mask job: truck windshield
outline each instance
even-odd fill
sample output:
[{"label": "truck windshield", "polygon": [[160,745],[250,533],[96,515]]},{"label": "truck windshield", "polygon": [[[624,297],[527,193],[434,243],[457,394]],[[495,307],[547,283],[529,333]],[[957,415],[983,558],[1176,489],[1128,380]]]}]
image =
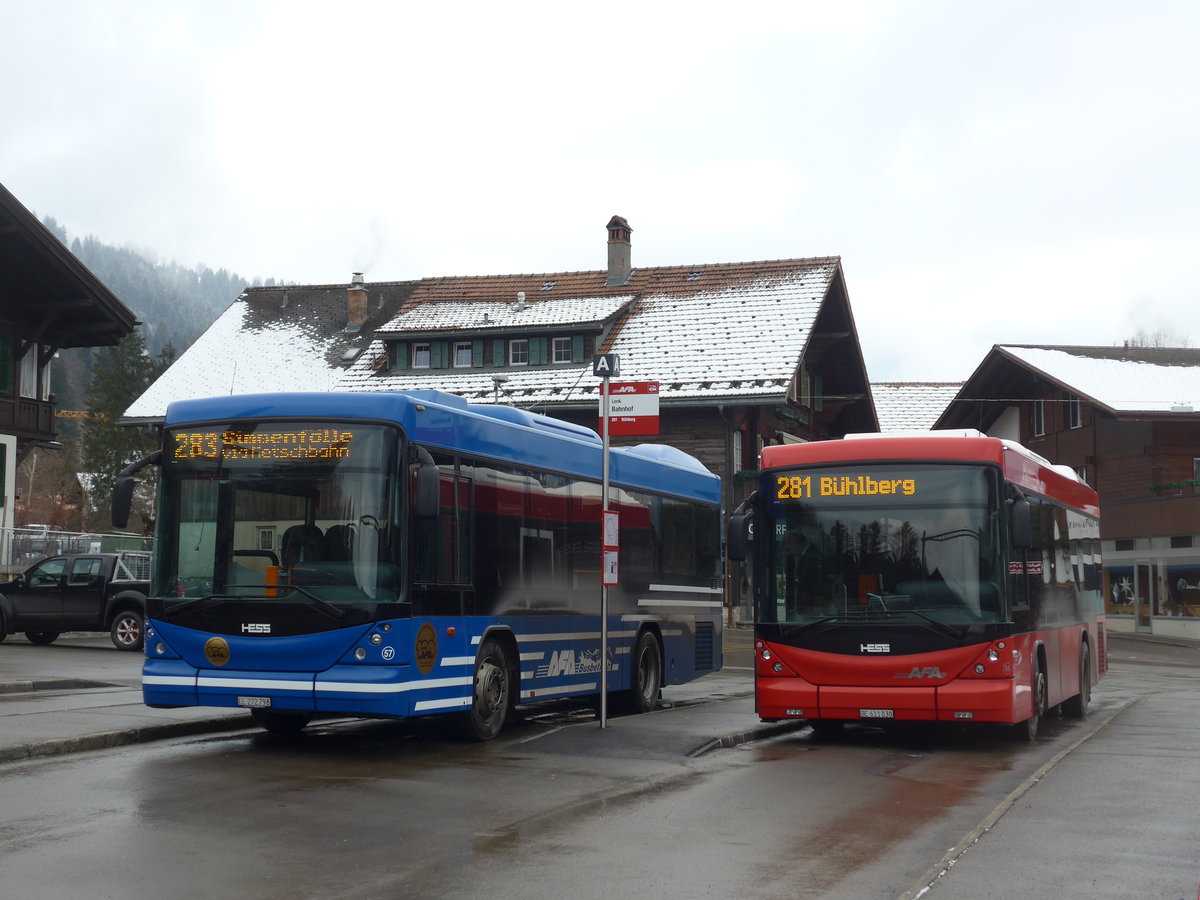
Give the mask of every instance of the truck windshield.
[{"label": "truck windshield", "polygon": [[865,466],[793,470],[767,473],[764,488],[770,492],[766,570],[769,582],[756,592],[758,622],[808,624],[827,619],[880,617],[960,624],[1004,621],[997,476],[991,469],[965,465],[890,464]]},{"label": "truck windshield", "polygon": [[318,604],[397,602],[398,531],[396,525],[397,460],[404,440],[395,428],[357,423],[312,423],[271,421],[170,429],[166,433],[153,593],[161,598],[304,598]]}]

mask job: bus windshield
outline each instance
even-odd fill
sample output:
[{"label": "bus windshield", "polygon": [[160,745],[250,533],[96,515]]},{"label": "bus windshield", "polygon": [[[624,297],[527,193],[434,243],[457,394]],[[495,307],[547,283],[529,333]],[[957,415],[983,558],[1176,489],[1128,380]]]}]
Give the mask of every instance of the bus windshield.
[{"label": "bus windshield", "polygon": [[951,625],[1005,621],[997,472],[977,465],[888,464],[771,471],[763,488],[769,491],[767,561],[768,584],[757,592],[759,622],[805,625],[824,620],[877,617],[923,619]]},{"label": "bus windshield", "polygon": [[331,605],[396,602],[399,579],[395,573],[399,540],[396,524],[397,460],[404,441],[396,428],[358,423],[269,422],[170,428],[165,436],[154,594],[163,598],[219,599],[223,598],[288,599]]}]

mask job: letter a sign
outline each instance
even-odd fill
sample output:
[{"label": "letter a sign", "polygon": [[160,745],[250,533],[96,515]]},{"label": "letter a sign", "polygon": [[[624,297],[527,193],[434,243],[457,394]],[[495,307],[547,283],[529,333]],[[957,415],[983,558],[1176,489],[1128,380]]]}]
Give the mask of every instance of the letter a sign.
[{"label": "letter a sign", "polygon": [[601,354],[593,356],[593,374],[597,377],[615,377],[619,376],[619,356],[616,354]]}]

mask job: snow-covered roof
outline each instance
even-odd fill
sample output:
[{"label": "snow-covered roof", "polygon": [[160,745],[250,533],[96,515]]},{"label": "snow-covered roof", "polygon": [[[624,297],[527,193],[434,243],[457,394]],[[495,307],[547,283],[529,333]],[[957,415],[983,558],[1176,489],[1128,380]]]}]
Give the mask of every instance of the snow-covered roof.
[{"label": "snow-covered roof", "polygon": [[569,326],[590,323],[599,324],[614,315],[633,299],[629,294],[609,297],[568,298],[536,301],[515,298],[510,302],[482,301],[430,300],[402,312],[375,332],[380,337],[452,331],[460,333],[477,330],[527,328],[543,328],[556,325]]},{"label": "snow-covered roof", "polygon": [[[247,290],[125,411],[123,422],[161,421],[170,402],[181,399],[271,391],[334,391],[349,361],[358,356],[369,342],[369,316],[365,327],[347,329],[347,288],[343,286],[260,288]],[[370,310],[377,317],[390,317],[411,291],[411,283],[391,283],[377,287],[378,300]]]},{"label": "snow-covered roof", "polygon": [[[155,421],[175,399],[246,392],[316,390],[382,391],[438,388],[477,402],[499,402],[521,406],[585,405],[598,397],[599,380],[592,376],[590,358],[568,364],[411,370],[388,368],[387,342],[456,335],[484,339],[530,331],[590,333],[600,341],[597,351],[621,356],[620,381],[659,381],[661,402],[783,401],[835,282],[840,283],[840,261],[836,256],[775,261],[634,269],[624,285],[607,286],[607,271],[442,278],[365,284],[367,317],[360,325],[347,327],[347,285],[251,288],[126,411],[125,421]],[[854,325],[843,289],[823,328],[835,335],[853,334]],[[841,364],[863,368],[860,356]]]},{"label": "snow-covered roof", "polygon": [[[659,381],[661,402],[783,398],[799,364],[826,296],[839,270],[839,259],[832,257],[761,262],[639,269],[620,288],[605,288],[605,271],[429,280],[419,283],[403,313],[376,333],[376,340],[337,384],[340,390],[408,390],[436,386],[476,402],[515,403],[522,406],[591,402],[598,396],[598,380],[591,375],[590,359],[581,364],[521,367],[423,370],[386,370],[384,339],[439,330],[495,328],[513,320],[508,317],[528,314],[539,323],[607,323],[601,351],[621,357],[620,381]],[[516,314],[517,292],[525,292],[525,311]]]},{"label": "snow-covered roof", "polygon": [[935,423],[962,387],[963,382],[945,383],[921,382],[873,382],[871,388],[878,420],[881,432],[932,430]]},{"label": "snow-covered roof", "polygon": [[1115,413],[1156,412],[1190,412],[1200,409],[1200,349],[1175,348],[997,345],[997,351],[1014,359],[1082,397]]}]

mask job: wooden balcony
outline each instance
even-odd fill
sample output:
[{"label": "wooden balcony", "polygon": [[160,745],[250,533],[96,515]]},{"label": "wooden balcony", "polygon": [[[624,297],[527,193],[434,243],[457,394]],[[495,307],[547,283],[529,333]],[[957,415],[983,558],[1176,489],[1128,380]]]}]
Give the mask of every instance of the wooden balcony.
[{"label": "wooden balcony", "polygon": [[15,435],[20,441],[51,441],[56,439],[55,402],[35,400],[24,398],[0,397],[0,432]]}]

